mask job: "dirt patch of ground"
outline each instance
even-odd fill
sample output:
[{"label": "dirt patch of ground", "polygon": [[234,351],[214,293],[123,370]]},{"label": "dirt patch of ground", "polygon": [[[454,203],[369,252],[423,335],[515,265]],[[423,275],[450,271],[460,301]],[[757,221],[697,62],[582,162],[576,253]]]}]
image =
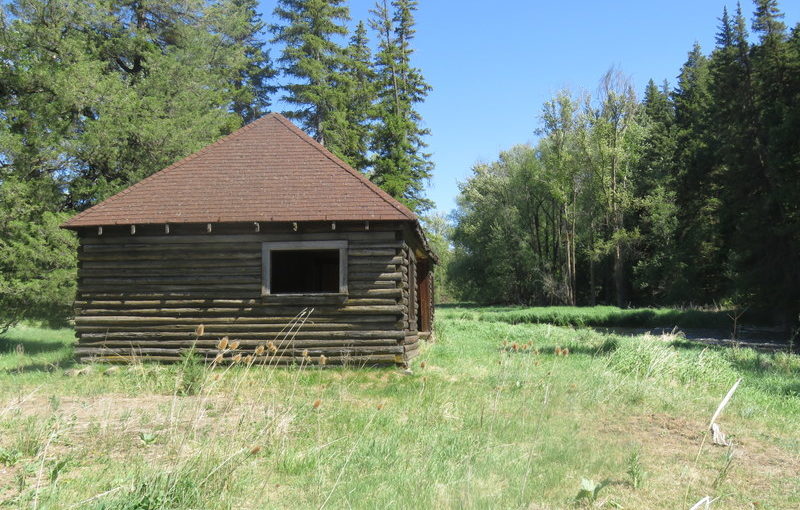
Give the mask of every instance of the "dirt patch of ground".
[{"label": "dirt patch of ground", "polygon": [[[601,420],[600,433],[621,438],[627,442],[641,445],[643,463],[661,489],[672,495],[693,492],[701,494],[715,494],[714,484],[723,469],[728,448],[713,445],[705,431],[708,424],[697,420],[661,413],[650,413],[636,416],[623,417],[621,421]],[[728,483],[728,489],[746,493],[763,493],[767,491],[780,494],[792,494],[800,483],[800,459],[797,455],[754,437],[745,430],[726,430],[729,434],[734,434],[733,459],[719,486]]]},{"label": "dirt patch of ground", "polygon": [[[179,444],[182,449],[212,438],[230,438],[239,435],[244,423],[249,433],[260,433],[262,437],[272,439],[286,438],[291,432],[294,415],[291,409],[265,401],[237,401],[223,395],[174,397],[169,395],[150,395],[139,397],[111,394],[93,397],[62,397],[56,406],[46,399],[37,396],[21,402],[0,403],[0,409],[6,409],[4,422],[35,425],[27,434],[38,438],[39,443],[47,443],[47,456],[70,455],[99,455],[124,458],[132,454],[157,457],[174,453],[169,451]],[[18,434],[8,434],[0,441],[0,445],[13,449],[15,443],[26,439]],[[5,480],[0,480],[0,487],[4,486]]]}]

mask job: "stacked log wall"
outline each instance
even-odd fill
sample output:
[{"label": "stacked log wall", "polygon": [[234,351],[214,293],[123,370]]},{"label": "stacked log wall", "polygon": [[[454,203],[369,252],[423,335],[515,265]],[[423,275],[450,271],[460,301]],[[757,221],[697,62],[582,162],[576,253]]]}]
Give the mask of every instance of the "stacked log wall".
[{"label": "stacked log wall", "polygon": [[418,354],[419,346],[419,334],[417,330],[417,307],[416,270],[416,258],[413,249],[404,243],[402,247],[402,256],[408,263],[403,266],[403,278],[402,293],[400,301],[403,308],[403,326],[405,331],[404,348],[405,357],[409,360]]},{"label": "stacked log wall", "polygon": [[[409,343],[417,333],[409,334],[410,316],[415,313],[403,299],[410,283],[408,248],[394,231],[313,234],[159,235],[140,236],[120,234],[109,236],[82,234],[79,255],[79,282],[76,309],[77,358],[124,362],[134,358],[170,361],[178,360],[182,352],[193,346],[198,354],[210,359],[218,355],[217,343],[224,337],[239,343],[238,354],[248,355],[261,344],[267,349],[262,362],[279,363],[319,362],[324,354],[329,363],[373,364],[378,363],[404,363],[408,361]],[[262,295],[262,242],[347,239],[348,243],[348,295]],[[200,336],[195,333],[201,323],[204,330]],[[297,317],[313,309],[305,320]],[[238,352],[226,352],[226,360]]]}]

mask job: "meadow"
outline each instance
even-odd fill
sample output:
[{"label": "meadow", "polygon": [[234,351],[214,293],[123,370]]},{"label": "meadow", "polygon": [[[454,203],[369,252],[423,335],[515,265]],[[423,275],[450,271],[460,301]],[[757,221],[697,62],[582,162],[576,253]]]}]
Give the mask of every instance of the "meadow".
[{"label": "meadow", "polygon": [[[800,357],[783,352],[765,353],[739,347],[711,347],[683,339],[680,334],[623,336],[593,331],[585,319],[542,321],[540,316],[614,315],[612,310],[540,310],[451,307],[437,311],[435,340],[425,346],[408,371],[396,368],[332,367],[315,364],[277,369],[255,366],[207,367],[188,359],[180,365],[137,364],[117,367],[72,364],[73,331],[19,326],[0,338],[0,508],[176,509],[279,508],[687,508],[708,495],[714,508],[797,508],[800,504]],[[732,385],[742,380],[717,422],[732,441],[731,447],[713,445],[707,432],[711,417]]]}]

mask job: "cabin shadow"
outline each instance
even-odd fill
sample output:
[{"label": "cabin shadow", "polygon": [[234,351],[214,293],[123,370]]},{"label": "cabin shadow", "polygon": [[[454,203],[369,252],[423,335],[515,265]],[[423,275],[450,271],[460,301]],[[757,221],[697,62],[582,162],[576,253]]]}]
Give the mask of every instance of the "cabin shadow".
[{"label": "cabin shadow", "polygon": [[24,354],[37,354],[57,351],[62,349],[66,346],[63,342],[53,341],[41,341],[26,339],[22,339],[12,336],[4,336],[0,338],[0,354],[6,354],[18,351]]},{"label": "cabin shadow", "polygon": [[0,373],[7,374],[42,373],[50,373],[60,369],[68,369],[77,365],[77,363],[73,358],[72,352],[70,351],[62,358],[56,361],[44,363],[44,362],[30,364],[12,368],[3,369]]},{"label": "cabin shadow", "polygon": [[61,368],[68,368],[74,366],[76,363],[73,357],[72,349],[62,341],[56,341],[36,340],[28,338],[21,338],[11,333],[0,337],[0,355],[18,353],[23,356],[30,356],[63,351],[63,356],[53,361],[31,363],[9,368],[2,369],[1,373],[12,374],[16,374],[32,372],[51,372],[56,369]]}]

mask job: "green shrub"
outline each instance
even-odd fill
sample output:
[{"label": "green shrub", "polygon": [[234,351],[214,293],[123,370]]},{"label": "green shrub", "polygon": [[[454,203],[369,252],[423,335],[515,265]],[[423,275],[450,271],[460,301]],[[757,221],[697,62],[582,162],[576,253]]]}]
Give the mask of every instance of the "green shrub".
[{"label": "green shrub", "polygon": [[[77,241],[73,233],[59,228],[60,224],[68,218],[68,214],[45,212],[39,216],[28,210],[18,211],[19,207],[7,209],[0,207],[0,334],[23,319],[45,322],[52,327],[63,327],[71,313],[72,302],[75,294]],[[14,200],[15,192],[11,183],[0,182],[0,206],[4,200]]]}]

